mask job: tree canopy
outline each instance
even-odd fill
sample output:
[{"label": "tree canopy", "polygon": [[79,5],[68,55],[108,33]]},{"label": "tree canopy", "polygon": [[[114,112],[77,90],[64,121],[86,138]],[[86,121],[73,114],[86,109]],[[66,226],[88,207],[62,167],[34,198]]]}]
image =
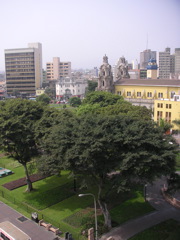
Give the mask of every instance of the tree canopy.
[{"label": "tree canopy", "polygon": [[21,164],[24,166],[26,176],[27,184],[27,191],[32,191],[32,184],[30,180],[27,167],[27,163],[31,161],[33,157],[38,156],[38,151],[36,146],[35,137],[35,126],[36,122],[40,119],[42,115],[44,110],[41,104],[39,104],[35,101],[19,99],[12,99],[14,100],[9,100],[0,103],[0,139],[1,147],[4,151],[8,152],[10,156],[11,156]]},{"label": "tree canopy", "polygon": [[94,91],[96,92],[91,92],[87,94],[85,99],[84,99],[82,103],[83,105],[86,104],[98,104],[96,103],[100,104],[101,107],[103,107],[117,103],[118,100],[123,100],[123,97],[108,92],[98,91]]},{"label": "tree canopy", "polygon": [[92,81],[88,80],[88,86],[86,90],[86,94],[87,93],[95,91],[96,87],[98,86],[98,82],[96,81]]},{"label": "tree canopy", "polygon": [[51,99],[47,94],[43,94],[39,95],[36,99],[37,102],[40,102],[46,105],[48,105],[50,103]]},{"label": "tree canopy", "polygon": [[81,99],[78,97],[71,97],[69,100],[69,104],[73,107],[77,107],[81,105]]},{"label": "tree canopy", "polygon": [[91,179],[90,185],[95,184],[98,188],[98,201],[104,215],[105,224],[109,229],[111,226],[111,219],[108,207],[108,196],[112,190],[120,191],[127,189],[127,185],[134,179],[141,179],[141,182],[152,181],[155,177],[169,174],[174,171],[176,151],[176,144],[169,144],[170,140],[163,136],[160,128],[151,121],[145,121],[130,117],[118,115],[99,115],[87,114],[86,116],[72,117],[67,119],[61,123],[53,126],[42,142],[43,154],[40,169],[45,168],[45,171],[53,171],[51,168],[52,165],[59,170],[63,168],[68,169],[83,176],[84,180]]}]

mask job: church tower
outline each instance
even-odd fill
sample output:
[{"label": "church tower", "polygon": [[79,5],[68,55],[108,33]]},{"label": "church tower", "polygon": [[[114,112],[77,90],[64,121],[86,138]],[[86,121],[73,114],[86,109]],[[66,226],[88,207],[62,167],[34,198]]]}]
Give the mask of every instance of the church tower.
[{"label": "church tower", "polygon": [[111,66],[108,62],[108,57],[105,55],[103,58],[103,64],[100,66],[98,80],[98,86],[96,90],[99,91],[104,91],[114,93],[113,76],[111,68]]}]

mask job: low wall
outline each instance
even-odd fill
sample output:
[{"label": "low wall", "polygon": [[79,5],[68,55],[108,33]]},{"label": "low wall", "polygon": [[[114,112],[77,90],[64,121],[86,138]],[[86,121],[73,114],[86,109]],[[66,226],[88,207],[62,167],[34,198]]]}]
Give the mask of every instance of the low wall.
[{"label": "low wall", "polygon": [[162,194],[166,201],[172,205],[177,208],[180,208],[180,201],[175,198],[174,198],[167,193],[166,190],[167,189],[162,188],[161,190]]}]

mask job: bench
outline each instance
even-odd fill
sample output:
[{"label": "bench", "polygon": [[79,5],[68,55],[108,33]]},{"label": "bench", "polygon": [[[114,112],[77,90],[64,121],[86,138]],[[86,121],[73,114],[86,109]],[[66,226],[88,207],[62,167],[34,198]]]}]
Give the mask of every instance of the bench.
[{"label": "bench", "polygon": [[59,231],[59,228],[56,228],[52,226],[49,228],[49,231],[51,231],[57,235],[63,233]]},{"label": "bench", "polygon": [[45,227],[48,231],[52,225],[48,223],[44,222],[43,218],[42,220],[39,221],[39,225]]}]

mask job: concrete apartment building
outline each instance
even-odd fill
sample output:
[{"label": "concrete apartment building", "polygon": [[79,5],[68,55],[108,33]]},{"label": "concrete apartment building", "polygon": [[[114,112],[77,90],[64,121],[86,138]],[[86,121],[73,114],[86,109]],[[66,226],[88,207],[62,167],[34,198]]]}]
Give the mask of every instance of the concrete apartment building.
[{"label": "concrete apartment building", "polygon": [[158,75],[159,79],[170,79],[170,49],[171,48],[167,47],[164,52],[159,52],[157,57],[158,67]]},{"label": "concrete apartment building", "polygon": [[71,62],[60,62],[60,58],[58,57],[54,57],[53,60],[53,62],[48,62],[46,63],[46,67],[47,81],[59,80],[60,78],[65,77],[71,77]]},{"label": "concrete apartment building", "polygon": [[16,90],[22,95],[35,95],[36,89],[41,87],[42,85],[42,47],[41,43],[29,43],[28,48],[8,49],[5,50],[5,61],[6,79],[7,93],[8,95],[12,95],[14,90]]},{"label": "concrete apartment building", "polygon": [[178,74],[179,76],[180,72],[180,48],[175,48],[175,74]]}]

